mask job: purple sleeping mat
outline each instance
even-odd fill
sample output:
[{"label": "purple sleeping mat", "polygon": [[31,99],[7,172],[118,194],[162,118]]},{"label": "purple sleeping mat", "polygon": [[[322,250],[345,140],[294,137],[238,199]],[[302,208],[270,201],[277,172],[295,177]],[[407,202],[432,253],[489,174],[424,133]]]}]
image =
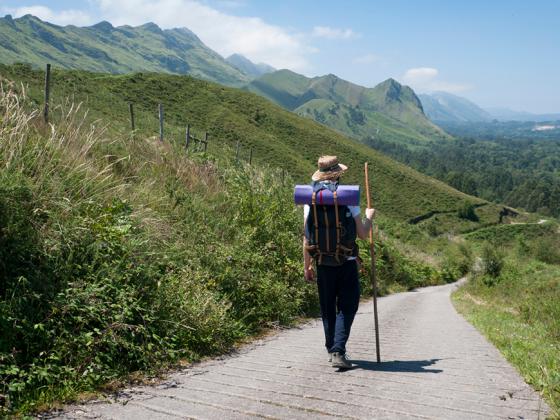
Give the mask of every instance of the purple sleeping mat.
[{"label": "purple sleeping mat", "polygon": [[[337,189],[338,205],[355,206],[360,205],[360,185],[339,185]],[[310,185],[296,185],[294,191],[294,201],[296,205],[311,205],[313,189]],[[322,190],[317,192],[316,203],[320,205],[334,205],[333,195],[331,191],[327,190]]]}]

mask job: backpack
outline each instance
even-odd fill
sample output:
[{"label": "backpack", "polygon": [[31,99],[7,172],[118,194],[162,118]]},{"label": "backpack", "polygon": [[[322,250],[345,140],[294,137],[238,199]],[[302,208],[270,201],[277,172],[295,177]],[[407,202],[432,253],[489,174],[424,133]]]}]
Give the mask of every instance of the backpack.
[{"label": "backpack", "polygon": [[[333,266],[341,266],[349,257],[358,255],[358,248],[356,242],[356,224],[348,206],[338,206],[336,191],[339,183],[325,182],[313,182],[312,202],[309,214],[305,222],[305,236],[307,240],[306,249],[311,257],[315,259],[318,265]],[[316,198],[325,188],[333,192],[334,205],[318,205]]]}]

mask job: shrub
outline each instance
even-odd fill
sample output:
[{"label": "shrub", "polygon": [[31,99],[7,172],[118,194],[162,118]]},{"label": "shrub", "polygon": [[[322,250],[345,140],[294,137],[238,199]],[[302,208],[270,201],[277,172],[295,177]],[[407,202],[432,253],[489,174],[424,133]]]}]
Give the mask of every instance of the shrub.
[{"label": "shrub", "polygon": [[429,265],[415,260],[404,255],[390,241],[385,240],[376,251],[377,255],[377,265],[376,265],[380,280],[385,283],[396,283],[406,289],[410,289],[439,283],[441,279],[441,275],[436,269]]},{"label": "shrub", "polygon": [[560,242],[558,239],[550,237],[545,237],[537,239],[533,242],[531,252],[537,260],[549,264],[560,264]]},{"label": "shrub", "polygon": [[466,202],[458,209],[457,213],[458,217],[467,220],[475,222],[479,222],[479,218],[476,214],[475,210],[475,206],[470,203]]},{"label": "shrub", "polygon": [[474,256],[471,247],[465,243],[461,243],[457,245],[451,244],[446,248],[446,250],[443,262],[442,271],[443,280],[447,282],[451,282],[468,273],[472,269],[474,261]]},{"label": "shrub", "polygon": [[490,243],[485,243],[482,249],[482,253],[481,260],[482,258],[483,271],[484,275],[488,276],[496,280],[500,275],[504,266],[504,253],[498,248],[494,245]]}]

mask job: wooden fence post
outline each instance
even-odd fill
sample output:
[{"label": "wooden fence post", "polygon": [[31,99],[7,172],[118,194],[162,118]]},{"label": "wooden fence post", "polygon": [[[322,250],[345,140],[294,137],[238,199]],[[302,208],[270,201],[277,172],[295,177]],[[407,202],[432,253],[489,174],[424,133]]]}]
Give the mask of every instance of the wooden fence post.
[{"label": "wooden fence post", "polygon": [[191,125],[187,124],[186,129],[186,134],[185,147],[188,152],[188,150],[190,142],[190,126]]},{"label": "wooden fence post", "polygon": [[159,109],[159,133],[160,141],[163,142],[164,138],[164,121],[163,106],[160,102],[158,109]]},{"label": "wooden fence post", "polygon": [[239,159],[240,145],[240,144],[239,140],[238,142],[237,140],[236,149],[236,156],[235,154],[236,163]]},{"label": "wooden fence post", "polygon": [[249,161],[249,165],[253,164],[252,163],[253,151],[253,147],[251,147],[250,152]]},{"label": "wooden fence post", "polygon": [[131,130],[134,131],[135,129],[135,124],[134,113],[133,102],[129,103],[129,109],[131,125]]},{"label": "wooden fence post", "polygon": [[45,80],[44,93],[44,109],[43,113],[44,121],[47,125],[48,122],[49,116],[49,110],[50,88],[50,76],[51,64],[46,64]]}]

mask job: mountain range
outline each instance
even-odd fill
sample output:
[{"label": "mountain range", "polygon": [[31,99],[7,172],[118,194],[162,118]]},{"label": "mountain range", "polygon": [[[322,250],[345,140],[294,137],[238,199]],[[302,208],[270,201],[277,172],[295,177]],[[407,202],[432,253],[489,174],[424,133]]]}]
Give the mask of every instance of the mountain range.
[{"label": "mountain range", "polygon": [[8,15],[0,19],[0,62],[5,64],[24,62],[42,68],[47,62],[58,68],[77,69],[109,73],[128,73],[140,71],[185,74],[231,86],[241,86],[250,81],[252,77],[233,65],[207,46],[192,32],[186,28],[162,29],[154,23],[147,23],[138,27],[126,26],[114,27],[108,22],[101,22],[89,27],[60,26],[45,22],[34,16],[28,15],[15,19]]},{"label": "mountain range", "polygon": [[549,121],[560,120],[560,114],[535,114],[502,108],[483,109],[467,99],[445,92],[438,92],[416,96],[412,90],[390,79],[373,88],[366,88],[341,79],[332,74],[311,78],[285,70],[278,71],[265,63],[256,64],[240,54],[233,54],[225,59],[207,46],[188,28],[162,29],[152,22],[136,27],[126,25],[117,27],[104,21],[88,27],[58,26],[29,15],[15,19],[7,15],[0,19],[0,63],[9,64],[21,61],[42,68],[47,61],[59,68],[78,69],[107,73],[158,72],[184,74],[234,87],[241,87],[261,95],[303,116],[311,118],[358,139],[381,137],[388,140],[410,143],[449,136],[434,123],[506,121]]},{"label": "mountain range", "polygon": [[422,103],[425,114],[432,121],[436,123],[466,123],[489,122],[494,120],[503,121],[527,121],[536,122],[555,121],[560,120],[560,114],[537,114],[520,111],[516,111],[506,108],[488,108],[484,109],[468,99],[452,94],[445,92],[435,92],[430,94],[420,94],[419,97]]},{"label": "mountain range", "polygon": [[472,122],[489,121],[493,119],[492,115],[474,103],[464,98],[445,92],[435,92],[431,94],[423,94],[419,95],[425,113],[428,118],[435,122],[441,121],[446,122]]},{"label": "mountain range", "polygon": [[332,74],[311,78],[286,70],[280,70],[275,72],[266,74],[250,82],[244,89],[265,97],[287,109],[299,115],[313,119],[338,131],[360,140],[376,138],[408,144],[423,142],[434,139],[447,139],[451,138],[444,131],[426,118],[420,101],[412,89],[399,83],[393,79],[389,79],[372,88],[368,88],[351,83]]},{"label": "mountain range", "polygon": [[108,22],[101,22],[90,27],[57,26],[30,15],[15,19],[8,15],[0,20],[0,63],[25,62],[41,68],[48,62],[57,68],[76,69],[109,73],[156,72],[185,74],[233,87],[240,87],[265,97],[295,113],[315,120],[359,140],[380,139],[408,144],[450,137],[440,128],[426,118],[420,101],[412,89],[390,79],[373,88],[366,88],[341,79],[332,74],[311,78],[286,70],[277,70],[263,63],[256,64],[239,54],[234,54],[225,59],[207,46],[192,32],[186,28],[162,29],[152,22],[137,27],[127,26],[114,27]]}]

